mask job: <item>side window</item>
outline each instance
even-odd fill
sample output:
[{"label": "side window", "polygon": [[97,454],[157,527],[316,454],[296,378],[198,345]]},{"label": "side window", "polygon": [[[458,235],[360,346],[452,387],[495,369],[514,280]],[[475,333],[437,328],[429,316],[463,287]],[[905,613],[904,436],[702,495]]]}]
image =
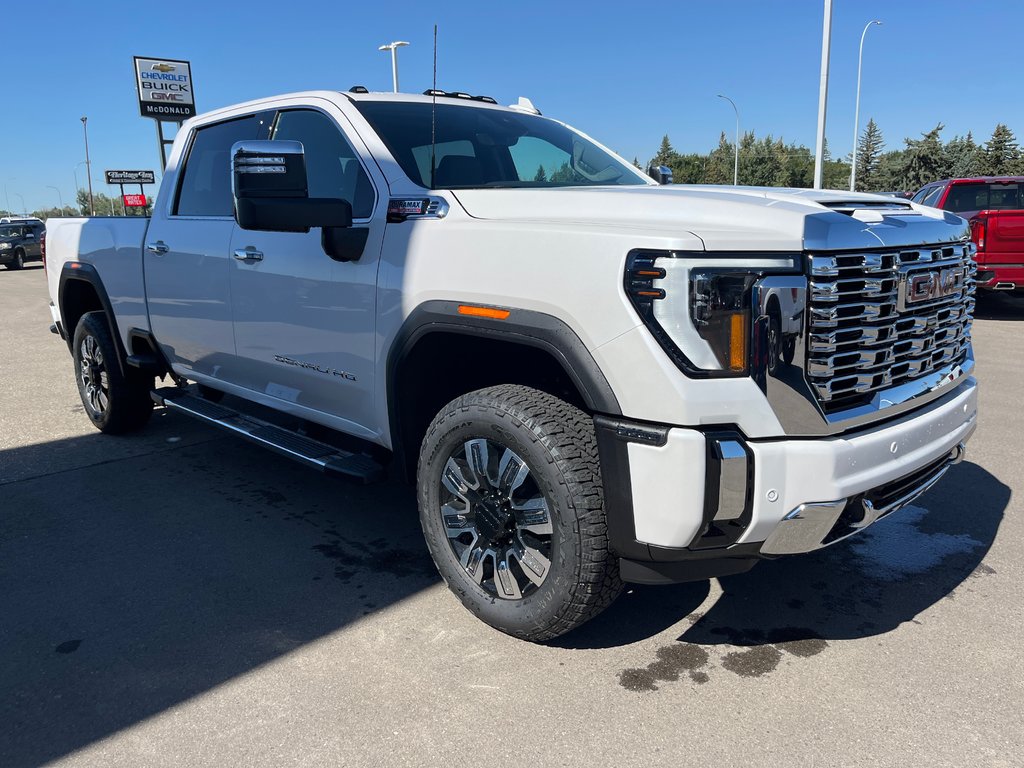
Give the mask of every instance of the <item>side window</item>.
[{"label": "side window", "polygon": [[353,218],[369,218],[373,213],[374,191],[368,176],[338,126],[325,114],[312,110],[294,110],[279,112],[272,136],[273,140],[291,140],[301,142],[304,148],[309,197],[343,198],[352,204]]},{"label": "side window", "polygon": [[173,214],[183,216],[233,216],[233,205],[231,185],[230,149],[235,142],[258,138],[260,123],[257,115],[250,116],[202,127],[197,130],[187,157]]},{"label": "side window", "polygon": [[927,193],[921,201],[921,204],[927,206],[934,206],[944,188],[941,184],[934,187],[931,191]]},{"label": "side window", "polygon": [[915,194],[912,198],[912,202],[917,203],[921,203],[924,197],[932,191],[932,187],[924,187]]}]

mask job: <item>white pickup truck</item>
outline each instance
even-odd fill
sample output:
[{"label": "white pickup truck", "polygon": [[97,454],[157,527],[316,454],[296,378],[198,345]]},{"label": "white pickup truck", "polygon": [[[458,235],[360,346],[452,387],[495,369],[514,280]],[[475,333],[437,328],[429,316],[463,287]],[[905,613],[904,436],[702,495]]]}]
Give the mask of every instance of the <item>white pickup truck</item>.
[{"label": "white pickup truck", "polygon": [[430,551],[449,588],[486,623],[523,639],[545,640],[569,631],[611,604],[624,582],[663,583],[743,572],[760,559],[814,550],[844,538],[915,499],[962,457],[977,420],[971,337],[975,267],[967,223],[952,214],[890,198],[824,191],[659,185],[589,137],[540,114],[525,100],[511,107],[461,93],[373,94],[357,87],[348,92],[310,92],[250,102],[188,120],[175,142],[151,218],[50,219],[46,239],[53,330],[67,340],[86,413],[98,428],[111,434],[141,428],[156,404],[206,421],[316,467],[363,481],[379,479],[387,464],[417,483],[420,519]]}]

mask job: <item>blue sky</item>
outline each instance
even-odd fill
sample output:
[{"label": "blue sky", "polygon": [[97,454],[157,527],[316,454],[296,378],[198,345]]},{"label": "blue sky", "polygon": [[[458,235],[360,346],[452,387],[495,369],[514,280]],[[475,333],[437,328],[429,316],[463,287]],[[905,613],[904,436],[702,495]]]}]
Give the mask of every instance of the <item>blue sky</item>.
[{"label": "blue sky", "polygon": [[[438,87],[494,96],[503,104],[528,95],[543,112],[577,126],[630,159],[652,157],[666,132],[679,151],[708,151],[723,131],[734,131],[733,109],[715,94],[727,93],[739,106],[742,128],[813,146],[816,123],[823,1],[819,0],[746,0],[657,3],[546,2],[488,3],[282,2],[127,3],[83,4],[60,0],[41,8],[20,2],[3,11],[5,106],[0,127],[0,179],[13,208],[36,208],[57,203],[56,185],[68,203],[73,193],[75,167],[84,157],[80,115],[88,115],[94,189],[109,192],[101,173],[108,168],[159,169],[153,121],[139,117],[132,71],[132,55],[190,59],[200,112],[261,96],[317,88],[344,89],[359,83],[373,90],[391,90],[390,57],[376,47],[393,39],[412,42],[398,53],[402,91],[420,92],[431,85],[431,26],[439,24]],[[1019,137],[1024,133],[1024,85],[1018,32],[1024,27],[1024,3],[1016,0],[835,0],[827,136],[834,156],[851,149],[858,44],[864,24],[877,17],[885,24],[869,30],[865,46],[861,123],[874,116],[892,149],[943,121],[945,139],[970,131],[984,141],[998,122],[1006,122]],[[77,174],[84,187],[85,166]]]}]

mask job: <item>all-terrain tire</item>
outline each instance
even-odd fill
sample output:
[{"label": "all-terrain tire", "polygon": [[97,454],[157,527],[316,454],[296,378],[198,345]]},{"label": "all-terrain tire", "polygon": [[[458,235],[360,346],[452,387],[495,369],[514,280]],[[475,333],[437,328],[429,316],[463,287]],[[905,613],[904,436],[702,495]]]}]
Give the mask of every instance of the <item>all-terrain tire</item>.
[{"label": "all-terrain tire", "polygon": [[[417,489],[421,523],[428,547],[441,576],[466,607],[486,623],[503,632],[530,641],[546,641],[572,631],[608,607],[622,590],[617,558],[609,551],[600,463],[592,418],[577,408],[549,394],[525,386],[503,385],[470,392],[445,405],[433,420],[422,443],[417,470]],[[511,464],[510,455],[528,465],[527,481],[537,497],[528,503],[546,508],[548,518],[543,548],[549,563],[543,579],[528,574],[525,566],[508,556],[500,563],[496,554],[491,560],[491,581],[474,577],[457,554],[448,517],[442,515],[442,499],[450,496],[451,475],[443,476],[456,455],[469,456],[467,446],[483,442],[496,489],[501,460]],[[514,569],[519,576],[515,600],[497,596],[501,586],[496,571],[504,567],[503,580]],[[473,523],[463,540],[484,535],[486,520]],[[519,519],[512,519],[507,524],[515,537]],[[469,523],[479,517],[465,504]],[[476,565],[486,574],[486,559]],[[467,462],[466,474],[478,477],[469,466]]]},{"label": "all-terrain tire", "polygon": [[153,404],[149,394],[153,384],[153,377],[125,365],[124,374],[105,314],[101,311],[83,314],[76,328],[73,339],[73,354],[77,384],[86,413],[94,425],[106,434],[121,434],[137,430],[144,426],[152,414]]}]

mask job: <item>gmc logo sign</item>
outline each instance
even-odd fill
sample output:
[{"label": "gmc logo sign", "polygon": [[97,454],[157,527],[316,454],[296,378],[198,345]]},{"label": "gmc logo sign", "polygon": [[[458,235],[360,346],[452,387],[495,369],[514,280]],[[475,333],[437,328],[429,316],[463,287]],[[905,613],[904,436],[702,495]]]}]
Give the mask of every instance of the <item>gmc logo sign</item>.
[{"label": "gmc logo sign", "polygon": [[900,309],[916,304],[941,299],[959,292],[963,287],[966,273],[964,268],[958,266],[939,270],[917,271],[905,274],[902,281],[900,295]]}]

